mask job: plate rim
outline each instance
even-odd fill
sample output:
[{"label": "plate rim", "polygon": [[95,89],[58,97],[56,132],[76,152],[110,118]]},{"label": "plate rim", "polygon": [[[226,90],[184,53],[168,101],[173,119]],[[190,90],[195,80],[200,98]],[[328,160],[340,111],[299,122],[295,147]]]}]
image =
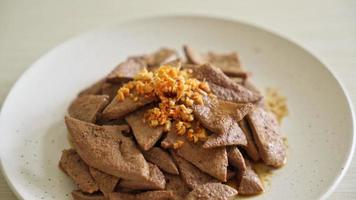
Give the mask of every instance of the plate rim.
[{"label": "plate rim", "polygon": [[[324,60],[322,60],[320,56],[308,46],[297,41],[291,37],[266,27],[256,24],[256,23],[223,15],[198,13],[180,13],[178,14],[160,14],[136,17],[126,19],[120,22],[94,28],[74,35],[54,46],[36,59],[30,66],[26,68],[11,87],[0,109],[0,131],[2,128],[2,123],[4,115],[3,111],[7,104],[9,97],[11,97],[21,81],[24,77],[36,68],[37,63],[55,50],[72,42],[79,39],[84,36],[94,34],[98,32],[105,31],[118,27],[120,25],[125,25],[142,21],[147,21],[173,18],[188,18],[218,20],[233,23],[237,23],[257,29],[271,35],[276,36],[296,46],[300,49],[306,52],[317,60],[336,81],[346,99],[347,105],[350,112],[352,124],[351,123],[352,143],[347,153],[347,159],[343,162],[343,167],[336,178],[328,188],[326,192],[319,197],[319,199],[325,199],[331,195],[344,177],[350,166],[353,159],[356,145],[355,116],[354,106],[350,97],[349,93],[346,89],[343,83]],[[0,152],[0,170],[7,184],[18,199],[25,199],[16,188],[11,181],[3,166],[3,160]],[[0,139],[2,134],[0,132]]]}]

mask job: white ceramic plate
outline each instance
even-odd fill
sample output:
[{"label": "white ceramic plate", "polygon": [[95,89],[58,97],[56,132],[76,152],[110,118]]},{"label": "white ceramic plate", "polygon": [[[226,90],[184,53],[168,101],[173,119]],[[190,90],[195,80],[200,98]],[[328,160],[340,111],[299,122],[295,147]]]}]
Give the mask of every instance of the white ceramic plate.
[{"label": "white ceramic plate", "polygon": [[354,138],[353,131],[353,116],[350,103],[340,84],[333,75],[318,59],[297,45],[279,36],[256,27],[234,21],[206,17],[176,16],[173,17],[158,17],[133,21],[103,30],[87,33],[58,46],[40,59],[25,73],[13,88],[3,106],[0,121],[0,142],[1,162],[5,176],[18,197],[29,200],[46,199],[70,199],[69,194],[74,187],[71,181],[58,169],[57,165],[62,150],[69,147],[66,137],[66,130],[63,120],[68,105],[80,90],[107,73],[118,63],[129,55],[150,52],[162,46],[166,46],[180,49],[183,44],[189,44],[199,50],[231,51],[238,50],[244,66],[253,73],[253,81],[262,89],[269,87],[278,88],[288,99],[290,114],[281,127],[288,140],[288,161],[285,167],[276,171],[266,186],[267,191],[255,199],[319,199],[331,193],[345,172],[351,158]]}]

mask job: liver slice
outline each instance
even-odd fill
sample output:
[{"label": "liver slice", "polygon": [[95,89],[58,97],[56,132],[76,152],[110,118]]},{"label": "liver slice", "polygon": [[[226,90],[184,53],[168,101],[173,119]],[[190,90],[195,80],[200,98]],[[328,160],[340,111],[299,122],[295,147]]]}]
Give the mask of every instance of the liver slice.
[{"label": "liver slice", "polygon": [[161,48],[147,57],[146,59],[148,64],[151,69],[154,68],[155,68],[163,64],[177,59],[177,53],[175,50],[167,48]]},{"label": "liver slice", "polygon": [[107,119],[117,119],[122,117],[152,102],[156,100],[156,97],[144,97],[140,96],[136,102],[135,100],[130,97],[126,97],[123,101],[119,101],[115,98],[111,101],[109,105],[105,108],[102,114],[102,118]]},{"label": "liver slice", "polygon": [[240,61],[237,53],[236,52],[226,53],[221,54],[212,52],[207,52],[207,57],[210,63],[214,66],[218,67],[223,71],[225,75],[232,77],[239,77],[245,79],[248,77],[248,74],[242,69]]},{"label": "liver slice", "polygon": [[132,130],[137,142],[142,149],[146,151],[152,148],[155,144],[160,138],[163,132],[163,126],[161,126],[154,128],[150,127],[145,121],[144,114],[152,107],[145,107],[130,114],[125,117],[125,119],[132,129]]},{"label": "liver slice", "polygon": [[261,95],[249,90],[243,86],[237,83],[224,74],[220,69],[213,66],[209,64],[205,64],[198,67],[194,67],[190,68],[192,71],[192,76],[200,80],[205,80],[209,85],[212,92],[219,98],[223,100],[239,103],[257,102],[261,99]]},{"label": "liver slice", "polygon": [[267,165],[278,168],[284,165],[286,161],[286,148],[281,135],[279,125],[274,115],[259,107],[250,112],[247,116],[249,122],[252,129],[253,134],[259,153],[262,159]]},{"label": "liver slice", "polygon": [[178,175],[179,173],[177,167],[174,162],[173,160],[167,152],[158,147],[154,147],[149,150],[150,151],[143,152],[143,154],[146,160],[155,164],[162,170],[168,173]]},{"label": "liver slice", "polygon": [[252,109],[253,105],[249,103],[247,104],[238,104],[231,102],[229,102],[206,96],[203,97],[204,105],[199,105],[197,104],[193,106],[193,112],[195,117],[200,121],[203,126],[209,130],[214,133],[208,140],[204,145],[205,148],[221,146],[232,145],[246,145],[247,143],[246,137],[239,126],[238,121],[242,120],[245,115]]},{"label": "liver slice", "polygon": [[98,191],[98,186],[92,176],[90,175],[88,166],[73,149],[68,149],[70,150],[63,150],[61,158],[59,164],[60,168],[70,177],[72,178],[74,182],[78,185],[79,189],[83,191],[88,193],[92,193]]},{"label": "liver slice", "polygon": [[218,180],[207,174],[203,172],[192,164],[187,161],[183,158],[177,155],[175,154],[177,153],[172,152],[172,155],[178,166],[180,174],[180,176],[182,179],[190,189],[193,189],[198,186],[201,185],[208,183],[220,182]]},{"label": "liver slice", "polygon": [[187,195],[186,200],[227,200],[234,196],[238,193],[235,189],[227,185],[219,183],[206,183],[208,184],[201,185],[197,187]]},{"label": "liver slice", "polygon": [[246,118],[240,121],[239,120],[239,125],[246,137],[247,141],[247,145],[243,146],[241,146],[245,151],[250,158],[254,161],[256,161],[260,160],[260,157],[255,143],[253,139],[251,130],[246,119]]},{"label": "liver slice", "polygon": [[140,180],[121,180],[119,184],[119,187],[121,187],[125,189],[134,190],[149,190],[160,189],[164,189],[166,184],[164,175],[163,174],[156,165],[149,163],[149,173],[150,173],[148,178]]},{"label": "liver slice", "polygon": [[164,65],[168,65],[175,68],[181,69],[183,61],[179,58],[165,63],[162,64]]},{"label": "liver slice", "polygon": [[141,193],[135,194],[122,193],[118,192],[112,193],[109,195],[109,200],[180,200],[179,196],[177,196],[175,192],[171,191],[161,190],[157,190],[155,191],[149,191]]},{"label": "liver slice", "polygon": [[220,68],[227,76],[246,78],[247,78],[247,73],[243,71],[241,65],[239,57],[237,53],[236,52],[224,53],[220,53],[208,52],[205,54],[200,54],[198,53],[190,47],[188,46],[184,46],[183,49],[188,62],[194,64],[198,64],[200,65],[208,63]]},{"label": "liver slice", "polygon": [[244,160],[243,156],[237,147],[231,147],[227,149],[228,155],[229,164],[238,169],[239,169],[239,172],[244,172],[246,169],[245,158]]},{"label": "liver slice", "polygon": [[251,164],[247,161],[246,162],[246,169],[240,178],[240,182],[239,184],[238,191],[240,195],[254,195],[262,193],[264,190],[263,185],[260,179],[253,169],[252,168]]},{"label": "liver slice", "polygon": [[110,72],[106,79],[108,82],[117,83],[124,81],[132,80],[137,74],[145,69],[146,69],[147,64],[146,63],[143,59],[135,58],[128,58],[127,60],[119,64],[114,70]]},{"label": "liver slice", "polygon": [[233,128],[230,133],[230,131],[226,133],[221,135],[215,134],[210,135],[207,140],[207,141],[204,142],[203,148],[212,148],[228,146],[233,145],[238,145],[238,144],[242,145],[246,145],[246,142],[243,135],[244,135],[241,129],[236,126]]},{"label": "liver slice", "polygon": [[204,57],[204,56],[201,55],[192,48],[189,46],[185,46],[187,45],[183,46],[183,50],[186,57],[188,63],[202,65],[200,64],[204,64],[208,62]]},{"label": "liver slice", "polygon": [[185,136],[178,136],[174,127],[168,133],[166,138],[162,141],[161,145],[165,148],[169,148],[178,140],[185,142],[181,147],[175,150],[177,154],[193,164],[201,170],[222,181],[226,181],[226,176],[228,163],[226,150],[224,147],[212,148],[207,149],[202,147],[202,143],[194,143],[187,140]]},{"label": "liver slice", "polygon": [[73,145],[82,159],[90,166],[114,176],[121,177],[126,179],[141,180],[149,177],[149,167],[142,154],[135,144],[132,138],[123,136],[121,132],[122,126],[97,126],[97,125],[81,121],[70,117],[66,117],[65,120],[67,127],[72,139]]},{"label": "liver slice", "polygon": [[96,182],[99,186],[100,191],[101,191],[105,194],[107,194],[114,191],[114,190],[116,186],[119,181],[119,178],[105,173],[98,170],[94,168],[90,167],[89,166],[89,171],[92,176]]},{"label": "liver slice", "polygon": [[254,100],[249,100],[249,97],[246,96],[251,95],[248,93],[244,94],[245,92],[241,94],[241,92],[236,89],[230,89],[223,86],[218,85],[213,83],[209,83],[210,88],[213,93],[221,99],[224,100],[239,103],[251,103],[258,102],[259,100],[259,98],[254,98],[250,97]]},{"label": "liver slice", "polygon": [[78,190],[74,190],[76,191],[72,191],[72,193],[71,193],[74,200],[108,200],[101,194],[90,194],[84,193]]},{"label": "liver slice", "polygon": [[113,98],[117,95],[117,91],[118,91],[120,87],[122,87],[123,84],[119,83],[105,83],[102,85],[102,89],[101,94],[104,95],[108,95],[109,97],[110,102],[111,102]]},{"label": "liver slice", "polygon": [[83,121],[95,123],[97,118],[98,113],[102,111],[109,102],[109,96],[105,95],[84,95],[76,98],[71,104],[68,109],[69,115],[72,117]]}]

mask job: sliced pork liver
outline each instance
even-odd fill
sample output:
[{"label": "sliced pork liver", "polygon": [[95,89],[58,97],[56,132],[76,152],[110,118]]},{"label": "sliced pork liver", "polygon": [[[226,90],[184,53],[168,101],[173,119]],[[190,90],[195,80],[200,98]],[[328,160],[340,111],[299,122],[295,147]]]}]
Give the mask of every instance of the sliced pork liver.
[{"label": "sliced pork liver", "polygon": [[188,46],[184,46],[183,49],[188,62],[193,64],[197,64],[201,65],[203,64],[210,63],[215,66],[220,68],[226,75],[234,77],[238,77],[247,78],[247,73],[243,71],[241,65],[240,60],[237,53],[236,52],[226,53],[219,53],[209,52],[205,54],[200,54]]},{"label": "sliced pork liver", "polygon": [[172,151],[172,155],[178,166],[180,174],[180,176],[182,179],[190,189],[193,189],[198,186],[201,185],[208,183],[214,183],[219,182],[218,180],[207,174],[203,172],[192,164],[187,161]]},{"label": "sliced pork liver", "polygon": [[174,60],[178,58],[177,56],[177,52],[175,50],[167,48],[162,48],[147,57],[147,62],[150,68],[155,68],[163,64]]},{"label": "sliced pork liver", "polygon": [[160,138],[163,132],[163,126],[161,126],[154,128],[150,127],[145,121],[144,114],[152,107],[145,107],[130,114],[125,117],[125,119],[132,129],[132,130],[137,142],[142,149],[146,151],[153,147],[155,144]]},{"label": "sliced pork liver", "polygon": [[100,191],[101,191],[105,194],[107,194],[113,192],[116,186],[119,181],[119,178],[105,173],[94,168],[90,167],[89,168],[90,173],[96,182],[99,186]]},{"label": "sliced pork liver", "polygon": [[156,165],[149,163],[149,176],[147,179],[137,180],[121,180],[119,184],[119,187],[130,190],[149,190],[160,189],[164,189],[166,183],[165,178],[163,174]]},{"label": "sliced pork liver", "polygon": [[174,67],[180,69],[182,66],[182,60],[180,59],[176,59],[169,62],[163,64],[165,65],[168,65],[172,67]]},{"label": "sliced pork liver", "polygon": [[190,191],[190,190],[187,185],[182,179],[180,176],[169,174],[165,174],[166,182],[166,190],[170,190],[173,191],[183,199]]},{"label": "sliced pork liver", "polygon": [[83,193],[82,191],[76,190],[71,193],[74,200],[108,200],[103,196],[105,195],[99,194],[93,194]]},{"label": "sliced pork liver", "polygon": [[256,102],[261,99],[261,95],[249,90],[243,86],[237,83],[224,74],[220,69],[213,66],[209,64],[205,64],[198,67],[191,67],[192,72],[192,76],[199,80],[203,80],[207,81],[213,93],[219,98],[223,100],[231,101],[239,103]]},{"label": "sliced pork liver", "polygon": [[183,46],[183,50],[186,57],[188,63],[201,65],[207,63],[208,61],[204,58],[205,57],[201,55],[192,48],[189,46],[185,46],[187,45]]},{"label": "sliced pork liver", "polygon": [[160,169],[168,173],[169,173],[177,175],[179,174],[177,167],[174,162],[173,160],[167,152],[158,147],[154,147],[149,150],[150,151],[143,152],[143,154],[147,161],[152,162],[152,163],[157,165]]},{"label": "sliced pork liver", "polygon": [[175,150],[177,154],[193,164],[201,170],[222,181],[226,181],[226,176],[228,163],[226,150],[224,147],[212,148],[207,149],[202,147],[202,143],[194,143],[187,140],[185,136],[178,136],[174,127],[168,133],[166,138],[161,143],[162,147],[167,148],[172,147],[174,143],[178,140],[185,142],[181,147]]},{"label": "sliced pork liver", "polygon": [[245,158],[244,160],[243,156],[237,147],[231,147],[227,149],[228,154],[228,158],[229,164],[238,169],[239,169],[239,172],[244,172],[246,169]]},{"label": "sliced pork liver", "polygon": [[277,168],[283,166],[286,161],[286,148],[281,135],[279,125],[274,115],[268,112],[261,107],[257,107],[257,108],[251,111],[247,116],[249,122],[253,132],[254,139],[256,143],[259,153],[263,161],[268,165]]},{"label": "sliced pork liver", "polygon": [[250,99],[246,96],[250,95],[247,92],[246,94],[238,92],[234,89],[229,89],[223,86],[218,85],[213,83],[209,83],[210,88],[213,93],[221,99],[224,100],[238,103],[257,102],[258,102],[260,98],[253,98],[253,100],[248,100]]},{"label": "sliced pork liver", "polygon": [[203,148],[211,148],[227,146],[240,144],[241,145],[245,145],[247,144],[244,138],[244,135],[241,129],[236,126],[234,126],[234,128],[228,132],[225,133],[221,135],[215,134],[210,135],[207,140],[207,141],[204,142]]},{"label": "sliced pork liver", "polygon": [[78,185],[79,189],[83,191],[88,193],[92,193],[99,190],[98,186],[92,176],[90,175],[88,166],[73,149],[68,149],[70,150],[63,150],[61,158],[59,164],[60,168],[70,177],[72,178],[74,182]]},{"label": "sliced pork liver", "polygon": [[250,111],[253,105],[248,103],[249,104],[238,104],[217,99],[206,96],[203,98],[204,104],[200,105],[197,104],[193,106],[193,112],[195,117],[200,121],[203,126],[209,130],[214,133],[208,140],[204,145],[205,148],[221,146],[232,145],[246,145],[247,143],[246,137],[238,125],[238,121],[242,120],[245,115]]},{"label": "sliced pork liver", "polygon": [[121,126],[99,126],[78,120],[70,117],[66,117],[65,120],[67,127],[72,139],[73,145],[82,159],[90,166],[114,176],[121,177],[126,179],[141,180],[149,177],[149,169],[148,164],[140,151],[135,144],[132,138],[123,136],[121,132]]},{"label": "sliced pork liver", "polygon": [[239,125],[242,130],[244,133],[246,137],[247,141],[247,145],[243,146],[241,146],[246,152],[249,157],[254,161],[258,161],[260,158],[259,154],[257,150],[257,148],[253,139],[251,130],[246,119],[242,119],[244,120],[239,121]]},{"label": "sliced pork liver", "polygon": [[106,95],[108,95],[110,100],[111,101],[117,94],[118,89],[124,84],[118,83],[105,83],[102,85],[102,89],[101,94]]},{"label": "sliced pork liver", "polygon": [[248,77],[248,74],[242,69],[240,61],[237,53],[235,52],[220,54],[211,52],[207,52],[207,57],[209,61],[213,66],[217,66],[218,67],[228,76],[235,77],[239,77],[245,79]]},{"label": "sliced pork liver", "polygon": [[117,83],[124,81],[132,80],[137,74],[145,69],[146,69],[147,64],[146,63],[143,59],[135,58],[130,58],[125,61],[121,63],[111,72],[109,74],[106,79],[108,82]]},{"label": "sliced pork liver", "polygon": [[84,95],[78,97],[73,101],[69,107],[68,111],[70,116],[72,117],[83,121],[95,123],[98,113],[102,111],[109,102],[109,97],[106,95]]},{"label": "sliced pork liver", "polygon": [[239,184],[238,191],[240,195],[254,195],[262,193],[264,190],[263,184],[262,183],[260,179],[256,173],[253,169],[251,165],[247,160],[246,162],[246,169],[240,178]]},{"label": "sliced pork liver", "polygon": [[115,193],[111,193],[109,196],[109,200],[177,200],[181,199],[176,195],[176,193],[172,191],[161,190],[158,190],[154,191],[149,191],[141,193],[136,194],[122,193],[117,192]]},{"label": "sliced pork liver", "polygon": [[234,196],[238,194],[238,192],[233,188],[227,185],[219,183],[206,183],[208,184],[201,185],[197,187],[187,195],[186,200],[227,200]]},{"label": "sliced pork liver", "polygon": [[153,97],[142,97],[142,96],[137,98],[139,99],[136,101],[130,97],[126,97],[123,101],[118,101],[115,97],[111,102],[104,110],[101,117],[105,119],[117,119],[122,117],[134,111],[139,108],[144,106],[156,100],[156,97],[152,96]]}]

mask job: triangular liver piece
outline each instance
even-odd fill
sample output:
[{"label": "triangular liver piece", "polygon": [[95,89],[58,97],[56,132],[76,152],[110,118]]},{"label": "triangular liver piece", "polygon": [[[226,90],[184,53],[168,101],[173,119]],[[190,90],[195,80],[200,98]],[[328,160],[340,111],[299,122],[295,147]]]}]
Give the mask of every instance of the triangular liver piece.
[{"label": "triangular liver piece", "polygon": [[179,140],[183,141],[185,143],[181,147],[175,150],[175,152],[186,160],[193,164],[201,170],[214,177],[221,181],[225,182],[227,177],[227,170],[228,162],[226,149],[225,147],[211,148],[203,148],[201,143],[194,143],[187,140],[185,136],[178,136],[174,127],[168,133],[166,138],[162,141],[161,146],[165,148],[171,148],[175,142]]},{"label": "triangular liver piece", "polygon": [[135,144],[132,138],[123,136],[121,132],[122,127],[118,126],[97,126],[97,125],[81,121],[70,117],[66,117],[65,120],[68,130],[71,136],[73,145],[80,156],[88,165],[102,171],[104,171],[109,174],[126,179],[141,180],[149,176],[149,171],[148,164],[140,151]]},{"label": "triangular liver piece", "polygon": [[244,172],[246,170],[246,166],[244,157],[243,156],[239,150],[238,147],[231,147],[227,149],[228,154],[228,158],[229,164],[238,169],[239,169],[239,172]]},{"label": "triangular liver piece", "polygon": [[249,122],[252,130],[254,139],[258,149],[260,155],[263,161],[268,165],[277,168],[283,166],[286,161],[286,148],[281,134],[279,125],[274,115],[271,113],[260,107],[258,107],[251,112],[246,116]]},{"label": "triangular liver piece", "polygon": [[245,151],[250,158],[254,161],[256,161],[260,160],[260,157],[255,143],[253,139],[252,133],[247,121],[245,117],[243,120],[239,121],[239,125],[242,130],[244,133],[246,137],[247,141],[247,145],[243,146],[241,146]]},{"label": "triangular liver piece", "polygon": [[203,80],[209,83],[210,88],[215,95],[222,100],[231,101],[239,103],[257,102],[261,99],[261,95],[252,91],[237,83],[224,74],[219,68],[215,67],[210,64],[205,64],[198,67],[191,67],[193,77],[199,80]]},{"label": "triangular liver piece", "polygon": [[180,176],[182,179],[190,189],[193,189],[198,186],[203,184],[210,183],[219,182],[218,180],[207,174],[203,172],[192,164],[176,154],[172,150],[172,155],[178,166],[180,174]]},{"label": "triangular liver piece", "polygon": [[178,58],[177,56],[177,52],[173,49],[165,48],[161,48],[159,49],[153,53],[147,56],[146,59],[147,62],[150,70],[156,69],[158,67],[163,64],[174,60]]},{"label": "triangular liver piece", "polygon": [[226,53],[222,53],[208,52],[204,54],[199,53],[189,46],[184,46],[183,49],[188,62],[192,64],[197,64],[201,65],[203,64],[210,63],[215,66],[220,68],[227,76],[246,78],[247,78],[247,73],[244,71],[242,69],[239,57],[237,53],[235,52]]},{"label": "triangular liver piece", "polygon": [[68,109],[68,112],[71,117],[84,121],[94,123],[96,122],[97,114],[102,111],[109,102],[109,96],[105,95],[84,95],[76,98],[71,104]]},{"label": "triangular liver piece", "polygon": [[100,191],[101,191],[105,194],[107,194],[114,191],[115,188],[120,179],[120,178],[107,174],[94,168],[90,167],[89,169],[90,173],[99,186]]},{"label": "triangular liver piece", "polygon": [[125,81],[132,80],[137,74],[145,69],[146,69],[147,64],[146,63],[143,59],[135,58],[130,58],[125,61],[119,64],[114,70],[110,72],[106,79],[109,82],[115,83],[119,83]]},{"label": "triangular liver piece", "polygon": [[168,173],[178,175],[179,173],[176,165],[170,155],[164,150],[158,147],[154,147],[149,150],[150,151],[143,152],[144,156],[146,160],[155,164],[162,170]]},{"label": "triangular liver piece", "polygon": [[204,142],[203,148],[213,148],[226,146],[237,145],[246,145],[247,143],[245,136],[240,127],[236,126],[234,126],[232,130],[227,133],[221,134],[223,135],[214,134],[210,135],[205,143]]},{"label": "triangular liver piece", "polygon": [[117,97],[113,98],[109,105],[104,109],[102,115],[100,116],[104,119],[116,119],[121,118],[130,113],[152,102],[156,100],[156,96],[149,97],[145,97],[139,96],[136,102],[132,97],[127,97],[122,101],[117,100]]},{"label": "triangular liver piece", "polygon": [[71,149],[67,150],[63,150],[61,158],[59,164],[60,168],[70,177],[72,178],[74,182],[78,185],[79,189],[87,193],[91,193],[95,192],[99,189],[97,184],[89,172],[89,170],[88,166],[80,157],[74,149]]},{"label": "triangular liver piece", "polygon": [[145,113],[152,107],[145,107],[130,114],[125,117],[125,119],[132,129],[132,130],[137,142],[142,149],[146,151],[153,147],[155,144],[160,138],[163,132],[163,126],[161,126],[154,128],[150,127],[146,121],[144,117]]},{"label": "triangular liver piece", "polygon": [[254,195],[262,193],[264,190],[263,184],[262,183],[259,177],[253,169],[251,165],[247,160],[246,163],[246,169],[242,174],[242,176],[238,179],[240,179],[239,184],[238,190],[239,194],[244,195]]},{"label": "triangular liver piece", "polygon": [[208,184],[201,185],[197,187],[187,195],[186,200],[227,200],[234,196],[238,194],[238,192],[233,188],[227,185],[219,183],[206,183]]},{"label": "triangular liver piece", "polygon": [[203,97],[204,105],[194,105],[193,110],[194,116],[199,120],[202,125],[213,133],[203,147],[208,148],[221,146],[234,145],[246,145],[247,143],[246,137],[239,126],[238,121],[242,120],[245,115],[252,109],[253,105],[249,103],[245,104],[238,104],[217,99],[217,98],[205,96]]},{"label": "triangular liver piece", "polygon": [[119,184],[119,187],[130,190],[151,190],[164,189],[166,184],[164,175],[159,169],[156,165],[149,163],[149,168],[150,174],[148,178],[147,179],[137,180],[121,180]]}]

